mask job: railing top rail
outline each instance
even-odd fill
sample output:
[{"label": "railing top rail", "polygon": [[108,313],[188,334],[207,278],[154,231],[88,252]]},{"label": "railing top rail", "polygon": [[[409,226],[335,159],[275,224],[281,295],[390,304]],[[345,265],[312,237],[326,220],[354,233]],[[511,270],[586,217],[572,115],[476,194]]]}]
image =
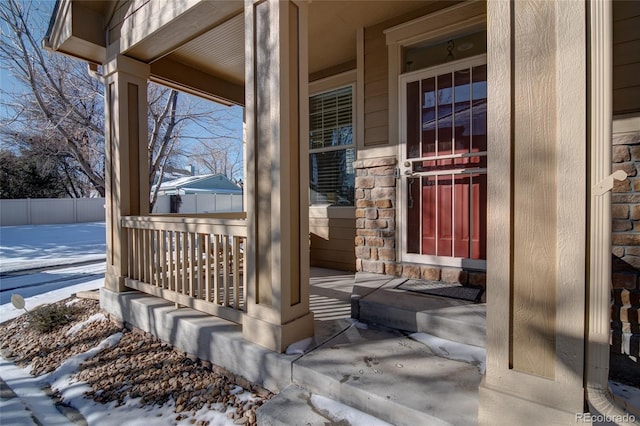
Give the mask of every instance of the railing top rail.
[{"label": "railing top rail", "polygon": [[127,216],[122,218],[121,222],[123,227],[127,228],[159,230],[218,234],[245,237],[247,236],[247,222],[243,219],[221,217],[218,215],[195,216],[191,215],[189,216]]},{"label": "railing top rail", "polygon": [[152,213],[148,216],[129,216],[132,217],[141,217],[164,218],[196,218],[219,219],[246,219],[248,213],[244,212],[215,212],[211,213]]}]

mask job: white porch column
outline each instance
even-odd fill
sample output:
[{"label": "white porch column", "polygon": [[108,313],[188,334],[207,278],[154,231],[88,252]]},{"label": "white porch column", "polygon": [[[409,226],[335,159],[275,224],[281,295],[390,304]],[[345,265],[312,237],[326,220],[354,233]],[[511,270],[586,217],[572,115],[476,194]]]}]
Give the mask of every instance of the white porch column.
[{"label": "white porch column", "polygon": [[247,194],[248,234],[246,265],[248,277],[247,300],[247,311],[243,321],[243,335],[249,340],[276,351],[283,352],[290,343],[313,335],[313,315],[309,310],[309,244],[308,221],[308,111],[307,6],[305,2],[270,0],[245,0],[246,138],[246,154],[247,172],[245,188]]},{"label": "white porch column", "polygon": [[107,256],[107,271],[105,277],[105,287],[114,291],[124,291],[124,279],[127,274],[128,257],[127,238],[121,226],[121,217],[131,215],[149,215],[149,172],[147,148],[147,81],[149,74],[149,65],[119,55],[104,65],[105,89],[105,104],[106,202]]},{"label": "white porch column", "polygon": [[587,255],[588,158],[587,76],[587,3],[581,1],[520,0],[488,2],[488,141],[489,145],[487,281],[487,371],[480,389],[479,424],[494,425],[526,424],[533,419],[540,424],[574,424],[577,414],[584,411],[585,310]]}]

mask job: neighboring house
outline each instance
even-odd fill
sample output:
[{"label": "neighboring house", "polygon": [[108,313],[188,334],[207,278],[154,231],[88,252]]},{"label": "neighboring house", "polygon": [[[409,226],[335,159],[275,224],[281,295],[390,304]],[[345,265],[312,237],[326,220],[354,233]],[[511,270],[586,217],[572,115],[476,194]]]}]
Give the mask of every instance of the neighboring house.
[{"label": "neighboring house", "polygon": [[[108,266],[104,293],[136,288],[242,324],[245,338],[276,351],[313,333],[313,316],[309,309],[309,252],[314,265],[459,283],[487,288],[487,371],[480,389],[480,423],[492,425],[491,418],[515,425],[533,416],[541,423],[568,424],[588,405],[592,413],[608,412],[607,383],[609,359],[611,275],[611,127],[638,142],[640,104],[639,55],[640,2],[580,1],[311,1],[92,1],[60,0],[45,45],[100,66],[106,85],[107,110]],[[246,216],[170,219],[148,215],[145,155],[146,82],[151,80],[222,103],[244,105],[246,122]],[[214,253],[244,253],[244,282],[225,283],[227,291],[209,296],[210,272],[203,277],[206,295],[193,293],[194,279],[182,265],[196,263],[217,275],[218,262],[201,264],[212,246]],[[616,294],[618,311],[637,312],[638,283],[629,278]],[[627,146],[627,157],[617,148],[628,174],[635,177],[637,153]],[[160,250],[161,267],[152,267],[155,252],[148,244],[156,240],[161,248],[185,246],[184,251]],[[636,236],[616,254],[634,262]],[[634,213],[613,212],[635,221],[639,216]],[[639,200],[614,198],[628,207]]]},{"label": "neighboring house", "polygon": [[[243,212],[243,190],[241,186],[235,183],[222,174],[207,174],[209,175],[175,177],[171,176],[161,184],[158,190],[158,196],[152,212],[156,214],[165,213],[179,213],[188,214],[222,212]],[[155,191],[157,185],[152,185],[151,191]]]},{"label": "neighboring house", "polygon": [[162,182],[158,191],[158,196],[167,195],[207,194],[232,194],[241,195],[243,191],[241,187],[222,174],[207,174],[209,175],[190,176],[177,178]]}]

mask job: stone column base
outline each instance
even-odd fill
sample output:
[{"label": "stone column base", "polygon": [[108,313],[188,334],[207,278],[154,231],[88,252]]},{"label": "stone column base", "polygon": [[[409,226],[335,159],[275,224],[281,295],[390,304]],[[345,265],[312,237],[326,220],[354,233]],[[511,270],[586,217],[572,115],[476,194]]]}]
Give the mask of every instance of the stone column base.
[{"label": "stone column base", "polygon": [[314,316],[311,311],[305,315],[285,324],[273,324],[258,318],[247,315],[243,317],[242,329],[243,337],[252,342],[282,354],[290,344],[314,335]]},{"label": "stone column base", "polygon": [[[522,424],[529,424],[535,418],[535,424],[554,425],[567,425],[581,423],[579,420],[582,413],[568,412],[516,396],[511,393],[488,387],[484,377],[479,388],[479,401],[478,424],[496,426],[503,425],[507,426]],[[540,392],[544,393],[545,389],[528,389],[533,396]]]}]

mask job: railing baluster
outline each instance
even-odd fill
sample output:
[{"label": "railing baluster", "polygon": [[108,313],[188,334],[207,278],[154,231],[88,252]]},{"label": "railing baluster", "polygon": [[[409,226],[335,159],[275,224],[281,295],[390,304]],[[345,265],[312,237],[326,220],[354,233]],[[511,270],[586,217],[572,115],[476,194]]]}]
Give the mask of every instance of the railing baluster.
[{"label": "railing baluster", "polygon": [[195,235],[192,231],[188,234],[189,236],[189,293],[188,291],[189,296],[194,297],[194,291],[195,283],[194,270],[196,266],[195,263]]},{"label": "railing baluster", "polygon": [[234,236],[233,239],[233,278],[234,296],[233,305],[235,309],[239,309],[240,287],[239,272],[240,252],[239,247],[240,237]]},{"label": "railing baluster", "polygon": [[132,229],[133,233],[133,258],[131,261],[132,266],[130,270],[133,275],[133,278],[137,280],[139,279],[139,267],[138,263],[139,255],[139,240],[140,238],[139,233],[139,229]]},{"label": "railing baluster", "polygon": [[154,284],[154,275],[153,264],[154,248],[153,250],[154,242],[154,230],[147,230],[148,237],[148,241],[146,253],[146,261],[147,271],[148,277],[146,282],[152,285]]},{"label": "railing baluster", "polygon": [[204,241],[203,234],[199,233],[197,235],[196,233],[197,243],[197,294],[193,296],[199,299],[204,299],[204,293],[203,295],[204,287],[204,249]]},{"label": "railing baluster", "polygon": [[187,294],[188,270],[188,254],[187,256],[188,246],[187,233],[182,231],[182,264],[181,262],[182,270],[182,280],[181,282],[182,294]]},{"label": "railing baluster", "polygon": [[211,299],[211,273],[212,275],[211,267],[211,261],[212,257],[211,250],[211,234],[205,234],[204,243],[204,253],[206,261],[205,264],[205,291],[204,300],[210,303]]},{"label": "railing baluster", "polygon": [[142,243],[142,281],[149,284],[149,241],[151,240],[149,237],[149,229],[142,229],[142,235],[144,239]]},{"label": "railing baluster", "polygon": [[135,260],[135,256],[134,247],[135,241],[134,239],[135,229],[128,228],[126,229],[128,241],[128,252],[129,256],[128,257],[127,272],[127,276],[134,278],[133,263],[134,258]]},{"label": "railing baluster", "polygon": [[246,262],[244,262],[244,254],[246,253],[247,247],[247,238],[245,237],[241,240],[243,240],[243,251],[242,266],[243,286],[242,290],[243,298],[243,310],[246,310],[247,302],[247,286],[248,276],[246,268]]},{"label": "railing baluster", "polygon": [[246,309],[245,295],[247,278],[244,270],[242,249],[246,243],[246,226],[240,221],[233,217],[227,222],[225,218],[162,217],[150,216],[148,217],[123,217],[122,222],[127,241],[128,260],[126,266],[127,286],[149,293],[158,295],[176,303],[185,304],[184,297],[190,297],[195,304],[189,304],[197,309],[235,321],[241,321],[237,312]]},{"label": "railing baluster", "polygon": [[167,230],[160,230],[160,260],[159,265],[160,263],[161,279],[161,287],[167,289],[168,287],[168,282],[167,269],[168,271],[167,262]]},{"label": "railing baluster", "polygon": [[214,247],[213,251],[214,259],[214,303],[220,304],[220,235],[214,235]]},{"label": "railing baluster", "polygon": [[152,263],[153,269],[154,283],[156,287],[162,287],[161,274],[161,263],[160,259],[161,253],[161,244],[162,246],[161,237],[161,231],[157,230],[153,230],[152,232],[154,243],[152,246],[152,253],[151,253],[153,261]]},{"label": "railing baluster", "polygon": [[137,243],[136,254],[137,266],[136,264],[137,270],[137,280],[143,281],[143,257],[144,231],[141,229],[137,229]]},{"label": "railing baluster", "polygon": [[148,230],[144,229],[143,228],[142,233],[143,242],[142,240],[142,250],[141,257],[143,270],[142,271],[141,281],[148,283],[148,271],[147,262],[148,252],[147,248],[149,244],[149,239]]},{"label": "railing baluster", "polygon": [[223,280],[224,298],[223,302],[224,306],[230,306],[230,294],[229,259],[229,243],[228,236],[224,235],[222,238],[223,242]]},{"label": "railing baluster", "polygon": [[168,276],[168,290],[175,291],[174,263],[175,260],[174,255],[175,240],[174,238],[175,236],[173,231],[167,231],[168,244],[167,253],[168,254],[167,259],[168,264],[167,265],[167,270],[166,272]]}]

